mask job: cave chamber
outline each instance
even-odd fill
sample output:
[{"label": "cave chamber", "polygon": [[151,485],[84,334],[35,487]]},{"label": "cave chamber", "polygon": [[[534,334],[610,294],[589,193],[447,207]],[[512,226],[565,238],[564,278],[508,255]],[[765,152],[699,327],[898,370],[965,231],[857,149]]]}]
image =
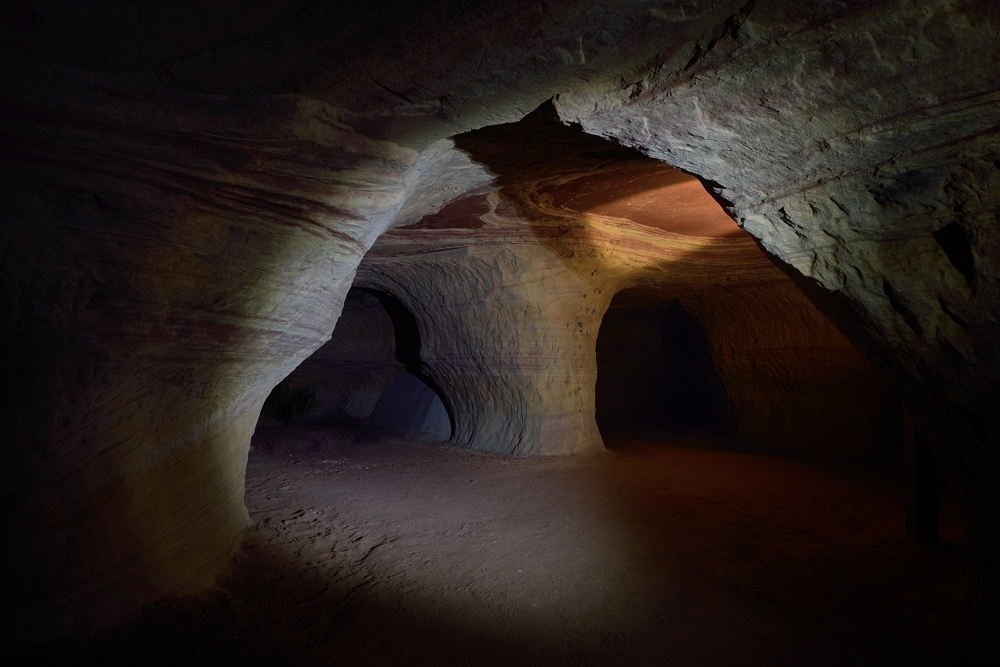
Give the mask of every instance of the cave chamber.
[{"label": "cave chamber", "polygon": [[[584,563],[576,581],[599,584],[594,572],[616,572],[614,545],[679,557],[698,521],[649,550],[626,527],[661,536],[708,506],[757,511],[771,475],[753,452],[771,452],[777,468],[806,460],[894,458],[900,400],[912,417],[905,428],[953,494],[964,518],[965,551],[954,553],[880,539],[898,529],[903,494],[875,485],[855,506],[857,517],[884,510],[879,526],[843,518],[835,465],[794,471],[831,493],[810,506],[829,520],[805,557],[780,536],[809,537],[810,526],[792,521],[766,533],[723,511],[690,578],[733,604],[689,627],[680,611],[699,591],[671,599],[659,625],[637,642],[615,625],[614,597],[594,588],[594,631],[583,638],[568,626],[537,634],[527,662],[553,661],[552,646],[642,663],[639,647],[672,647],[683,638],[760,638],[760,662],[799,664],[849,640],[875,663],[897,659],[872,647],[888,645],[918,659],[926,637],[941,662],[958,649],[974,663],[987,643],[973,628],[1000,613],[1000,268],[1000,114],[995,3],[984,0],[764,3],[744,0],[426,3],[218,3],[193,11],[168,2],[129,7],[85,0],[72,3],[18,3],[0,25],[5,64],[0,79],[0,323],[3,520],[9,544],[0,561],[3,651],[79,634],[126,621],[151,605],[205,595],[223,616],[235,608],[217,588],[280,572],[297,540],[318,540],[317,559],[330,563],[314,590],[357,574],[329,610],[374,590],[364,568],[385,565],[380,582],[405,580],[391,555],[408,543],[390,525],[371,543],[355,529],[381,520],[355,499],[448,510],[479,555],[504,542],[474,515],[525,498],[548,510],[571,498],[606,518],[598,541],[570,533],[548,562]],[[313,494],[352,489],[321,508],[301,506],[269,524],[272,500],[300,503],[287,467],[248,468],[248,452],[263,417],[298,430],[323,421],[386,422],[406,433],[432,422],[451,448],[419,449],[450,472],[426,476],[465,500],[435,505],[433,492],[366,494],[361,459],[334,472],[344,483],[308,487]],[[656,480],[614,447],[610,431],[638,419],[660,432],[705,429],[743,452],[705,452],[698,484],[684,486],[684,452],[660,446]],[[438,627],[408,626],[418,640],[501,608],[505,619],[559,619],[534,595],[561,576],[509,550],[503,582],[532,575],[516,614],[503,599],[448,608],[427,584]],[[532,469],[581,470],[589,482],[543,499],[507,473]],[[535,626],[483,622],[468,645],[511,648]],[[733,471],[727,488],[747,495],[733,506],[702,495],[733,460],[756,468],[758,479]],[[800,611],[829,609],[846,630],[797,655],[798,639],[830,623]],[[851,593],[795,602],[817,572],[831,573]],[[958,608],[959,575],[925,588],[905,584],[964,563],[967,621]],[[328,541],[312,522],[330,508],[359,510]],[[338,632],[344,618],[319,615],[318,645],[364,635]],[[377,469],[387,490],[402,489],[407,462]],[[494,494],[476,495],[469,469],[488,468],[490,456]],[[531,539],[572,527],[571,513],[533,525]],[[404,586],[369,607],[372,618],[411,599]],[[781,597],[751,587],[792,567]],[[890,563],[905,574],[870,580],[860,563]],[[420,427],[402,399],[417,394],[430,399]],[[701,393],[704,414],[663,408]],[[667,352],[684,345],[700,363],[684,370]],[[647,587],[636,574],[631,591],[672,591],[673,579]],[[860,551],[841,550],[855,528],[870,541]],[[626,504],[642,496],[663,512],[645,514]],[[701,386],[665,382],[668,368]],[[869,593],[885,581],[889,606]],[[729,589],[725,572],[746,566]],[[895,643],[865,634],[882,627]]]}]

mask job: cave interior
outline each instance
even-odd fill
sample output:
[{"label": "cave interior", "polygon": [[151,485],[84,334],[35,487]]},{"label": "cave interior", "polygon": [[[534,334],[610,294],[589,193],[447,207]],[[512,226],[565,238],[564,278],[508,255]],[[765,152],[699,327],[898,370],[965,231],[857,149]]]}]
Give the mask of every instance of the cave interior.
[{"label": "cave interior", "polygon": [[215,3],[19,2],[0,26],[5,57],[0,114],[4,473],[3,656],[20,665],[51,659],[94,664],[658,664],[697,665],[998,664],[1000,649],[1000,85],[990,65],[1000,60],[1000,13],[986,0],[791,2],[422,2],[324,3],[229,0]]}]

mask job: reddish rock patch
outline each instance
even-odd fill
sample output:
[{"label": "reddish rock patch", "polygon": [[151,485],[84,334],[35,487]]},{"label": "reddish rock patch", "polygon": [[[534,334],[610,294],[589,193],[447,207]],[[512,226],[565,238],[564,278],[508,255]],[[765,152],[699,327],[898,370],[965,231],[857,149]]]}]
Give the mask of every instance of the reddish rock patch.
[{"label": "reddish rock patch", "polygon": [[690,236],[718,238],[749,238],[706,191],[697,178],[670,167],[650,161],[653,165],[639,169],[603,171],[575,179],[564,184],[539,188],[538,194],[551,197],[551,205],[575,211],[605,215],[630,220],[638,224]]}]

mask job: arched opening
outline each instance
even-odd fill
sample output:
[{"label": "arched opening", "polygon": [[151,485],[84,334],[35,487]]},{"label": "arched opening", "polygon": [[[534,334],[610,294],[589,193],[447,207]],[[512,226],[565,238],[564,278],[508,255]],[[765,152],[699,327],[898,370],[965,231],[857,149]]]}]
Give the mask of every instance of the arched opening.
[{"label": "arched opening", "polygon": [[392,322],[394,337],[396,361],[403,365],[405,373],[398,376],[383,388],[378,401],[370,417],[372,423],[411,433],[421,433],[444,440],[448,439],[454,431],[454,417],[437,382],[426,373],[420,356],[421,346],[420,330],[415,318],[399,299],[387,292],[364,288],[356,288],[358,292],[374,297],[380,304]]},{"label": "arched opening", "polygon": [[[242,498],[246,445],[265,395],[334,328],[326,288],[343,298],[358,261],[380,235],[458,195],[493,187],[479,177],[554,169],[506,142],[498,143],[513,169],[476,171],[453,148],[453,133],[515,118],[542,98],[553,97],[562,119],[717,180],[758,238],[896,381],[938,461],[959,489],[969,523],[971,602],[994,618],[1000,613],[1000,338],[995,314],[1000,310],[1000,155],[995,2],[919,2],[383,2],[359,4],[286,2],[148,3],[123,10],[121,2],[12,3],[4,17],[2,271],[4,488],[4,641],[25,642],[124,618],[161,597],[208,588],[246,527]],[[622,582],[619,554],[565,577],[580,555],[627,543],[618,533],[590,531],[548,559],[520,541],[494,573],[459,560],[453,587],[429,582],[428,594],[470,592],[486,605],[462,604],[439,619],[412,604],[412,579],[386,567],[383,582],[407,582],[384,596],[413,610],[412,638],[438,637],[453,628],[481,657],[429,650],[400,656],[400,622],[373,606],[372,644],[387,651],[386,663],[514,663],[1000,664],[964,628],[939,636],[938,652],[925,651],[920,639],[947,624],[955,609],[884,594],[900,578],[914,589],[937,587],[893,564],[872,578],[871,554],[885,554],[888,530],[872,530],[871,549],[844,549],[859,524],[833,493],[818,520],[764,533],[738,509],[718,533],[747,527],[742,544],[707,544],[705,572],[676,580],[713,581],[730,570],[708,559],[723,550],[746,562],[782,547],[791,558],[763,570],[794,573],[803,552],[783,537],[821,534],[812,559],[818,578],[791,580],[783,600],[767,589],[732,606],[761,623],[740,624],[719,605],[701,618],[690,611],[713,591],[637,605]],[[465,255],[507,274],[517,299],[465,316],[476,323],[515,322],[520,333],[461,361],[485,378],[472,393],[438,368],[448,349],[435,348],[434,374],[454,398],[465,430],[474,400],[491,406],[481,443],[502,429],[542,441],[593,421],[592,325],[632,274],[613,284],[597,257],[641,264],[642,235],[624,225],[555,223],[525,214],[517,226],[499,205],[486,226],[413,230],[411,258],[437,238],[456,266]],[[865,451],[869,440],[844,436],[871,396],[845,358],[796,334],[743,344],[746,325],[775,319],[765,307],[754,318],[705,290],[681,301],[705,329],[739,442],[819,454]],[[272,606],[276,587],[261,594],[260,626],[194,625],[186,614],[159,640],[138,632],[150,653],[137,661],[189,662],[194,655],[270,663],[352,661],[352,645],[334,645],[321,657],[297,636],[274,642],[286,655],[266,655],[253,640],[268,627],[306,628],[334,604]],[[521,553],[538,569],[526,592],[612,581],[590,625],[578,624],[579,600],[508,596]],[[493,553],[495,519],[477,508],[461,525],[456,554]],[[290,385],[268,404],[280,423],[307,419],[321,395]],[[371,566],[401,521],[356,540],[357,516],[342,532],[359,565]],[[521,288],[545,258],[524,249],[539,238],[550,240],[552,280]],[[729,638],[752,638],[788,653],[707,652]],[[533,655],[512,655],[548,619],[566,620]],[[325,639],[364,636],[349,619],[333,617],[315,633]],[[469,507],[486,495],[451,470],[430,480],[460,479],[467,497],[440,506]],[[218,638],[212,649],[157,655],[199,634]],[[772,604],[813,623],[772,634],[783,619],[765,613]],[[378,578],[364,573],[344,586],[354,607]],[[605,602],[626,604],[652,623],[646,635],[632,635],[633,619]],[[277,551],[302,553],[301,535],[323,533],[305,522]],[[508,485],[494,497],[559,507]],[[468,582],[476,571],[498,584],[498,595],[482,596]],[[568,510],[533,532],[543,536],[579,517]],[[631,590],[676,592],[667,578],[641,581]],[[392,381],[380,389],[355,393],[377,409]],[[654,516],[674,518],[685,497],[679,493]],[[801,592],[820,591],[814,613],[796,602]],[[921,609],[919,622],[885,623],[907,609]],[[544,153],[555,144],[545,130],[528,137]],[[246,618],[243,591],[233,592],[233,616]],[[744,591],[758,593],[759,572],[745,571]],[[675,639],[702,636],[706,646],[686,650]],[[860,593],[856,606],[837,605],[845,590]],[[635,542],[672,569],[642,534]],[[456,620],[478,622],[482,634],[467,633]],[[344,552],[319,539],[314,553]],[[622,474],[622,497],[640,475]],[[496,185],[527,191],[509,177]],[[354,505],[354,491],[332,507]],[[449,531],[424,532],[430,544]]]},{"label": "arched opening", "polygon": [[[577,129],[542,124],[519,145],[518,127],[489,128],[455,143],[500,176],[496,190],[462,199],[380,238],[358,269],[357,285],[406,285],[407,295],[421,302],[420,319],[439,323],[427,340],[426,358],[461,406],[463,432],[451,444],[509,455],[525,450],[494,448],[507,431],[545,446],[582,432],[596,402],[596,419],[613,456],[536,460],[468,456],[465,452],[373,446],[297,462],[261,459],[248,478],[260,516],[288,516],[276,530],[287,541],[310,533],[307,566],[329,558],[328,538],[301,509],[304,498],[339,521],[338,530],[348,552],[387,605],[371,611],[372,628],[400,630],[410,647],[439,632],[412,623],[445,609],[447,618],[467,617],[484,600],[509,599],[526,610],[539,609],[529,631],[561,638],[560,618],[575,628],[641,625],[655,617],[649,636],[659,638],[663,624],[714,618],[726,610],[706,580],[744,587],[752,607],[794,605],[797,616],[828,608],[818,585],[852,586],[866,605],[885,569],[850,567],[903,518],[893,502],[900,489],[885,475],[872,482],[862,466],[827,465],[829,459],[861,461],[878,450],[878,426],[887,396],[879,375],[712,200],[697,178],[579,133]],[[370,392],[368,424],[382,422],[381,407],[412,388],[435,388],[423,367],[419,326],[403,303],[382,292],[355,289],[350,299],[364,299],[391,323],[381,361],[396,375]],[[679,596],[676,616],[661,614],[662,594],[699,581]],[[279,483],[292,488],[284,500],[262,491]],[[644,440],[628,451],[619,433]],[[374,334],[375,325],[360,325],[357,341]],[[596,365],[596,400],[585,398]],[[393,614],[397,600],[407,600],[406,612]],[[346,307],[339,336],[351,327]],[[621,621],[637,609],[642,619]],[[801,589],[817,593],[803,602]]]},{"label": "arched opening", "polygon": [[699,321],[684,309],[679,302],[674,301],[666,310],[661,323],[660,330],[664,354],[664,373],[659,386],[659,417],[667,427],[682,431],[691,428],[711,429],[724,432],[727,426],[727,402],[721,382],[715,369],[707,333]]},{"label": "arched opening", "polygon": [[364,288],[352,288],[347,295],[341,316],[330,339],[272,390],[263,407],[254,440],[254,448],[268,450],[360,442],[373,435],[391,435],[424,442],[445,442],[452,434],[452,421],[441,390],[423,370],[420,358],[420,331],[415,319],[400,301],[388,293]]},{"label": "arched opening", "polygon": [[624,439],[666,442],[679,438],[715,447],[809,459],[849,461],[902,472],[903,433],[900,403],[871,364],[794,290],[777,281],[751,282],[738,287],[717,285],[718,269],[687,275],[683,281],[627,288],[615,294],[603,318],[596,342],[595,418],[607,445],[613,447]]},{"label": "arched opening", "polygon": [[596,419],[603,434],[683,434],[695,429],[723,435],[731,430],[728,398],[715,366],[707,334],[702,324],[676,300],[663,306],[645,309],[611,308],[603,320],[597,342]]}]

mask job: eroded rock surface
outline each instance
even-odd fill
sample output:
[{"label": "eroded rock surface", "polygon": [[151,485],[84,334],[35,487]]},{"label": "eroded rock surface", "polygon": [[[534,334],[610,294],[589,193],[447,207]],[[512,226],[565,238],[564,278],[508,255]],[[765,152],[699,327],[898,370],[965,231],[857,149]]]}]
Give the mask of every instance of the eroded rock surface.
[{"label": "eroded rock surface", "polygon": [[982,2],[943,2],[877,6],[849,13],[847,6],[789,11],[786,5],[749,3],[687,64],[660,59],[635,72],[625,86],[598,87],[559,98],[559,113],[590,131],[619,140],[704,178],[735,217],[896,384],[931,443],[945,474],[961,491],[969,522],[970,560],[979,603],[994,608],[1000,601],[1000,575],[992,564],[1000,552],[1000,361],[1000,331],[994,311],[1000,292],[995,264],[1000,250],[1000,147],[995,129],[1000,118],[998,80],[979,66],[1000,56],[995,5]]},{"label": "eroded rock surface", "polygon": [[[456,144],[497,173],[498,190],[456,201],[417,223],[383,235],[359,266],[357,284],[394,293],[416,316],[424,342],[420,358],[451,404],[456,424],[455,445],[508,454],[579,453],[600,448],[601,438],[595,422],[596,340],[609,305],[617,293],[619,309],[648,314],[678,299],[705,324],[727,398],[728,434],[745,446],[815,454],[872,457],[881,444],[891,400],[878,373],[731,221],[693,177],[558,124],[544,107],[518,123],[498,126],[456,137]],[[636,392],[635,377],[622,379],[637,407],[652,400],[655,386]],[[640,367],[645,349],[630,349]]]}]

